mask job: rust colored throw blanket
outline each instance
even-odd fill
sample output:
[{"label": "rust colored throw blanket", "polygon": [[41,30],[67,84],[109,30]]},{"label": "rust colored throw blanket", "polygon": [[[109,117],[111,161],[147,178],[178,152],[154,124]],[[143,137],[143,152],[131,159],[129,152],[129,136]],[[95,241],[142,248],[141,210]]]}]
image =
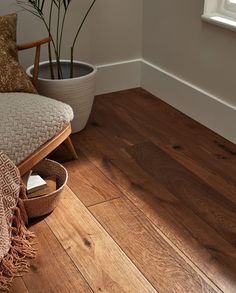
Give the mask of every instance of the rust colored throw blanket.
[{"label": "rust colored throw blanket", "polygon": [[0,151],[0,290],[8,290],[14,277],[21,275],[28,270],[28,258],[34,258],[36,253],[35,249],[32,247],[34,235],[26,229],[25,224],[27,220],[26,213],[25,213],[22,200],[24,194],[24,190],[21,184],[21,178],[18,169],[10,159]]}]

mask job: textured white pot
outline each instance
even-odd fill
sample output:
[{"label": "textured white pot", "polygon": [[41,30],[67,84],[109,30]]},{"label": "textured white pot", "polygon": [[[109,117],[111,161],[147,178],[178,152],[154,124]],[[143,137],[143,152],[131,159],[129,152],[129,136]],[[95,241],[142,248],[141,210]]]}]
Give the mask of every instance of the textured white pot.
[{"label": "textured white pot", "polygon": [[[40,94],[63,102],[69,104],[72,108],[74,112],[74,119],[72,122],[72,132],[74,133],[80,131],[85,127],[91,112],[92,107],[94,99],[95,89],[95,78],[97,70],[94,66],[84,62],[74,61],[74,66],[76,67],[75,78],[65,78],[60,80],[56,79],[52,80],[50,77],[50,71],[49,62],[40,62],[39,79],[38,77],[37,89]],[[69,76],[69,72],[70,60],[62,60],[61,62],[63,70],[63,76]],[[33,66],[30,66],[27,70],[27,75],[32,79]]]}]

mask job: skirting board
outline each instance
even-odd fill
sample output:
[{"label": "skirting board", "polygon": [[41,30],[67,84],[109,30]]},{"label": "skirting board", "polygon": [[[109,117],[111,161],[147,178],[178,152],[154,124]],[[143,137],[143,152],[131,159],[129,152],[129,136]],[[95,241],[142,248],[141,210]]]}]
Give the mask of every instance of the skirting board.
[{"label": "skirting board", "polygon": [[209,93],[162,69],[142,59],[131,60],[97,66],[98,70],[96,84],[96,95],[108,93],[132,88],[141,87],[187,115],[197,121],[234,143],[236,143],[236,107],[225,102]]},{"label": "skirting board", "polygon": [[195,86],[160,68],[144,60],[143,59],[141,69],[141,87],[187,115],[197,121],[234,143],[236,143],[236,107],[227,103]]},{"label": "skirting board", "polygon": [[133,88],[140,87],[141,81],[141,59],[136,59],[114,63],[102,65],[97,65],[98,73],[97,71],[96,86],[96,95],[108,93]]}]

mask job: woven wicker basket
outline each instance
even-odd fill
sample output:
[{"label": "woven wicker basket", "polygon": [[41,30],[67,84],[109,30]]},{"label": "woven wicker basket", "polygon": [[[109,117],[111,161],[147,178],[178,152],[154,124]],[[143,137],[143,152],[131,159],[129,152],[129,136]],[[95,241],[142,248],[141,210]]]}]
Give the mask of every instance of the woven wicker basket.
[{"label": "woven wicker basket", "polygon": [[42,216],[47,214],[53,211],[57,205],[59,201],[61,193],[63,189],[67,182],[68,176],[67,170],[60,164],[54,161],[48,159],[44,159],[32,169],[37,172],[40,176],[44,177],[51,176],[56,176],[57,180],[57,190],[49,194],[39,197],[24,200],[25,209],[29,218],[33,218]]}]

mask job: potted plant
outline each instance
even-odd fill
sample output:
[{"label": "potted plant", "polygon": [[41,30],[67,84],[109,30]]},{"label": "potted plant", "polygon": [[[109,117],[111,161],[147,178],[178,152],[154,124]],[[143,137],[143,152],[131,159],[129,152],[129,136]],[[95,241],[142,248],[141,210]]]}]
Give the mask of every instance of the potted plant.
[{"label": "potted plant", "polygon": [[[78,132],[84,128],[88,120],[92,107],[94,98],[96,67],[90,64],[74,60],[74,49],[78,38],[85,22],[96,1],[97,0],[92,0],[80,23],[78,23],[78,28],[74,36],[71,45],[69,43],[70,59],[66,60],[61,59],[61,53],[63,41],[64,31],[66,20],[69,16],[70,7],[73,0],[17,0],[17,4],[35,16],[41,19],[46,29],[51,40],[51,42],[48,47],[48,52],[49,60],[45,62],[40,62],[39,73],[39,77],[37,83],[37,90],[42,95],[57,99],[68,104],[73,108],[75,117],[72,123],[72,132]],[[32,78],[34,66],[30,66],[27,70],[27,74]]]}]

